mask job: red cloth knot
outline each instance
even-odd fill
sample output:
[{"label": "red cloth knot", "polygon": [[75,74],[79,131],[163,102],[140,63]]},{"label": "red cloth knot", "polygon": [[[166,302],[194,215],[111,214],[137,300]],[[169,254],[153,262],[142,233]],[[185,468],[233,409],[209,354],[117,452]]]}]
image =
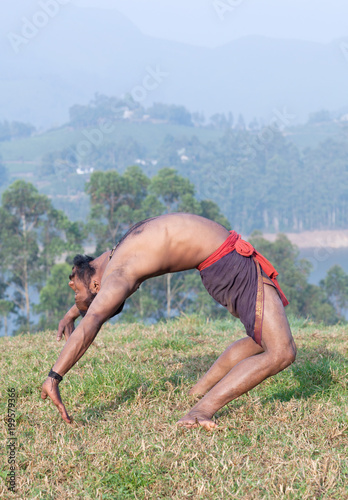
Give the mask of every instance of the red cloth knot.
[{"label": "red cloth knot", "polygon": [[235,245],[235,249],[237,253],[243,256],[247,257],[253,255],[254,251],[254,247],[248,242],[240,238],[236,241]]}]

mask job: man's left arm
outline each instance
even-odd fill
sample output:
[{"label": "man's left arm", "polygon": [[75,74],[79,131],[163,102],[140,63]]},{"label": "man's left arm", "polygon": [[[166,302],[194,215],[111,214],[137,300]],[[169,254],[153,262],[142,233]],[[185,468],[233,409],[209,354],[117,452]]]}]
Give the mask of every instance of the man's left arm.
[{"label": "man's left arm", "polygon": [[[63,377],[82,356],[94,340],[102,325],[119,310],[124,301],[135,291],[136,287],[132,280],[116,277],[112,273],[108,277],[80,323],[68,339],[65,345],[52,369],[59,377]],[[61,399],[58,386],[59,380],[48,376],[42,387],[41,398],[46,399],[48,395],[57,407],[62,417],[68,423],[72,422]]]}]

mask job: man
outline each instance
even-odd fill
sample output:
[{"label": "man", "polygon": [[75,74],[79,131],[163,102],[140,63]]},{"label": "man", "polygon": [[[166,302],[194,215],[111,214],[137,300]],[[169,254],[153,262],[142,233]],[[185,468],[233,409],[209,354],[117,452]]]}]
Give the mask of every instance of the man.
[{"label": "man", "polygon": [[[248,336],[233,343],[225,350],[209,370],[189,392],[203,397],[177,424],[187,427],[202,426],[209,431],[217,426],[212,419],[217,410],[291,364],[295,360],[296,350],[284,309],[287,301],[276,280],[277,273],[270,263],[259,254],[235,232],[230,232],[220,224],[196,215],[179,213],[160,216],[140,222],[131,228],[111,253],[107,251],[95,259],[78,255],[75,259],[69,285],[75,292],[75,304],[59,324],[58,341],[65,334],[66,344],[42,387],[42,398],[50,397],[67,423],[72,422],[60,397],[58,385],[62,378],[80,358],[92,343],[103,323],[121,311],[126,299],[136,291],[142,282],[151,277],[196,268],[200,270],[203,283],[212,296],[243,322]],[[74,321],[80,314],[84,317],[74,331]]]}]

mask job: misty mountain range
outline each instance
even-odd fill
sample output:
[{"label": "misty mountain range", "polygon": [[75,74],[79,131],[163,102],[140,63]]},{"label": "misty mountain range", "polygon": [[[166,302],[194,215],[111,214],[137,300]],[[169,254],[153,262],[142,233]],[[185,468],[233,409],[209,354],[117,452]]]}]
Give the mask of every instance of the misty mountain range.
[{"label": "misty mountain range", "polygon": [[[74,7],[68,4],[60,7],[53,17],[40,13],[40,8],[11,18],[11,22],[0,19],[1,36],[0,41],[0,121],[5,119],[31,122],[38,126],[48,127],[66,122],[68,118],[68,108],[76,103],[85,104],[90,101],[95,93],[120,96],[130,92],[146,106],[156,102],[185,105],[190,111],[204,112],[207,117],[217,112],[232,112],[236,118],[241,112],[248,121],[255,117],[271,119],[275,110],[288,113],[294,122],[305,121],[309,113],[323,109],[333,110],[345,107],[348,103],[346,87],[348,83],[348,40],[337,40],[327,44],[294,40],[279,40],[256,36],[238,39],[218,48],[199,47],[154,38],[143,34],[126,18],[115,11]],[[33,21],[42,25],[37,29]]]}]

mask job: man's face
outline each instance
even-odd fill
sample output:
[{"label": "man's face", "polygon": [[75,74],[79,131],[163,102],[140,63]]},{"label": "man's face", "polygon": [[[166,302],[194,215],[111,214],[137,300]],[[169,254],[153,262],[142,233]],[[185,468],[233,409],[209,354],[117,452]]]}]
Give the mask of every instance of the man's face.
[{"label": "man's face", "polygon": [[75,293],[75,303],[80,312],[83,317],[97,294],[92,292],[86,285],[85,282],[79,279],[74,269],[69,277],[70,281],[69,280],[69,285]]}]

